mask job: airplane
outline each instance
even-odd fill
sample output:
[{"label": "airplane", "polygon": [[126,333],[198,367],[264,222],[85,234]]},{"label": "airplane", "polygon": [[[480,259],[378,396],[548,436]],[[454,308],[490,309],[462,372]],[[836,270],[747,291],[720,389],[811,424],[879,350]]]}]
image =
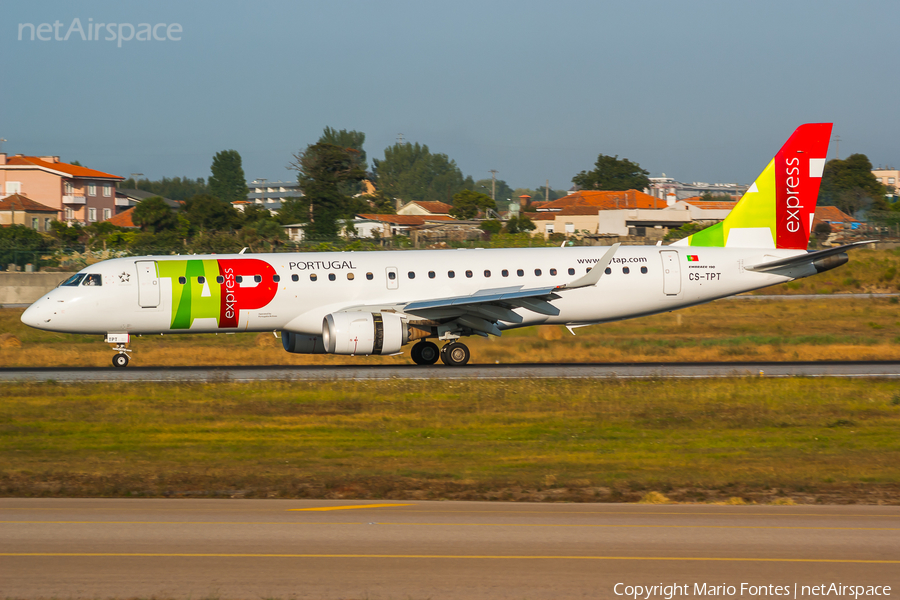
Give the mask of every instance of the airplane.
[{"label": "airplane", "polygon": [[470,361],[470,350],[460,340],[467,336],[500,336],[504,330],[543,324],[566,325],[573,334],[577,327],[670,311],[816,274],[839,266],[848,261],[847,250],[870,242],[860,242],[813,252],[807,250],[832,124],[814,123],[799,126],[723,221],[670,245],[439,250],[128,257],[106,260],[83,269],[31,305],[20,318],[28,326],[58,332],[104,335],[106,343],[115,344],[113,366],[124,367],[130,362],[128,344],[132,335],[210,332],[280,332],[285,351],[298,354],[394,355],[411,342],[410,355],[415,364],[461,366]]}]

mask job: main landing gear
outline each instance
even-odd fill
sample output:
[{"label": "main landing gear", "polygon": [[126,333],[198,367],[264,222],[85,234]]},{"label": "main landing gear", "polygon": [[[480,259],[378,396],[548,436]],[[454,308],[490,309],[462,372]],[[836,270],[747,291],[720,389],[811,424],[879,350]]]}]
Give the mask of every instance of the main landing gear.
[{"label": "main landing gear", "polygon": [[470,352],[467,346],[459,342],[455,341],[449,343],[445,345],[439,350],[437,345],[432,342],[426,341],[421,341],[413,346],[410,353],[412,360],[418,365],[432,365],[436,363],[439,358],[445,365],[452,366],[462,366],[468,363],[470,356]]},{"label": "main landing gear", "polygon": [[441,348],[440,357],[442,361],[449,366],[462,366],[468,363],[470,356],[470,352],[467,346],[457,341],[452,341]]}]

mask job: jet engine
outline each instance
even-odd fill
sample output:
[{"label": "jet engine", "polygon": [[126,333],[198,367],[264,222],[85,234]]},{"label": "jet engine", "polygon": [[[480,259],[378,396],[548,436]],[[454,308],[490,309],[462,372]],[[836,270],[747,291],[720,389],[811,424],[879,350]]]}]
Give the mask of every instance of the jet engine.
[{"label": "jet engine", "polygon": [[283,346],[286,351],[291,353],[310,354],[324,354],[326,351],[322,336],[304,334],[286,331],[281,331]]},{"label": "jet engine", "polygon": [[346,355],[393,354],[399,352],[402,345],[410,341],[409,328],[401,317],[392,313],[348,312],[330,313],[324,318],[322,339],[324,343],[325,351],[332,354],[342,354]]}]

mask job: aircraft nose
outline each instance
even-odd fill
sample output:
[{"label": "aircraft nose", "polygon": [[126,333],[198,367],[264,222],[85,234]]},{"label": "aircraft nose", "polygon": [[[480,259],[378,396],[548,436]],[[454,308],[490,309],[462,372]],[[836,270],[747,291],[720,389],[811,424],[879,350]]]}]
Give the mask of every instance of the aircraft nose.
[{"label": "aircraft nose", "polygon": [[26,309],[21,317],[21,321],[25,324],[32,327],[40,329],[48,329],[52,315],[52,311],[46,298],[41,298]]}]

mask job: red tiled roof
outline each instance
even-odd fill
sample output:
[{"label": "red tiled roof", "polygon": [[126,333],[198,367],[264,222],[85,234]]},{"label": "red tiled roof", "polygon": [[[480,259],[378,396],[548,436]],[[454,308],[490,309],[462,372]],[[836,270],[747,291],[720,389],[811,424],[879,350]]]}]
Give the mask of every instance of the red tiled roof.
[{"label": "red tiled roof", "polygon": [[448,215],[452,205],[438,201],[416,201],[415,204],[416,204],[425,210],[435,215]]},{"label": "red tiled roof", "polygon": [[133,228],[138,228],[132,221],[132,214],[136,207],[133,207],[107,220],[106,222],[118,227]]},{"label": "red tiled roof", "polygon": [[813,230],[819,223],[828,223],[834,225],[846,223],[858,223],[860,222],[848,215],[836,207],[832,206],[817,206],[816,209],[813,224]]},{"label": "red tiled roof", "polygon": [[448,215],[402,215],[380,214],[358,214],[357,216],[367,219],[379,221],[396,225],[422,225],[427,221],[450,221],[454,219]]},{"label": "red tiled roof", "polygon": [[559,209],[577,206],[592,206],[601,210],[632,209],[659,209],[666,208],[667,201],[636,190],[618,191],[599,191],[581,190],[554,201],[544,204],[540,207],[542,211]]},{"label": "red tiled roof", "polygon": [[84,167],[61,162],[54,163],[45,161],[38,157],[26,156],[14,156],[7,159],[7,165],[18,166],[26,166],[30,165],[45,169],[64,173],[71,177],[100,179],[98,178],[124,180],[124,177],[106,173]]},{"label": "red tiled roof", "polygon": [[16,211],[39,212],[47,212],[58,213],[59,210],[39,203],[19,194],[14,194],[0,200],[0,211]]}]

